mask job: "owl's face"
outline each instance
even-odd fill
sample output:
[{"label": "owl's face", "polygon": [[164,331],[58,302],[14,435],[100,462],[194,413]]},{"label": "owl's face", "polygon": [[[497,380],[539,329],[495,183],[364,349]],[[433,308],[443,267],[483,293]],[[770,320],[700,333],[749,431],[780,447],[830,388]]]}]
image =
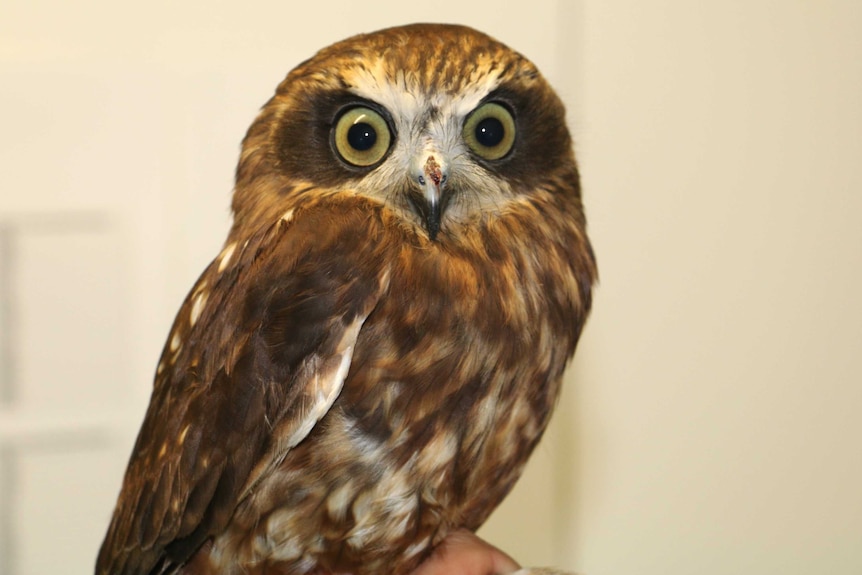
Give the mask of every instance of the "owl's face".
[{"label": "owl's face", "polygon": [[293,70],[279,87],[247,134],[238,173],[234,206],[237,222],[263,215],[264,208],[308,190],[350,190],[386,203],[430,239],[456,232],[459,226],[505,209],[507,203],[566,182],[566,188],[578,192],[577,175],[562,104],[531,62],[489,37],[466,27],[442,25],[414,25],[354,37],[325,49]]}]

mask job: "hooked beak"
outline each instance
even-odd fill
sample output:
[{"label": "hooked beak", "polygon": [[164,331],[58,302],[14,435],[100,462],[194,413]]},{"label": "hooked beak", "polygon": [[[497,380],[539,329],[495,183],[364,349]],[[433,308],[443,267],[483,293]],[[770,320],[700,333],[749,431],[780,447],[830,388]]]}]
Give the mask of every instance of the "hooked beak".
[{"label": "hooked beak", "polygon": [[448,202],[448,196],[445,192],[445,188],[448,178],[448,168],[442,156],[429,153],[420,168],[414,170],[415,179],[418,185],[418,190],[414,190],[409,197],[414,208],[421,218],[431,240],[434,241],[440,229],[442,215]]}]

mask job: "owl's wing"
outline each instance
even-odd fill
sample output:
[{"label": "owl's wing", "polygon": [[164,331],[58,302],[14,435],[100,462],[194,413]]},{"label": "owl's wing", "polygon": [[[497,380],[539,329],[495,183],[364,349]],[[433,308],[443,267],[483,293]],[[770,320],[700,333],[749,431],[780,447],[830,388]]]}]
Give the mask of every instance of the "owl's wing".
[{"label": "owl's wing", "polygon": [[304,438],[337,398],[347,374],[359,330],[388,286],[388,275],[377,255],[366,253],[374,243],[365,240],[375,225],[373,213],[341,202],[321,203],[292,217],[292,212],[242,245],[229,245],[203,274],[179,312],[161,360],[153,394],[131,458],[111,524],[99,554],[96,573],[140,574],[169,572],[186,561],[205,540],[225,527],[239,502],[291,448]]}]

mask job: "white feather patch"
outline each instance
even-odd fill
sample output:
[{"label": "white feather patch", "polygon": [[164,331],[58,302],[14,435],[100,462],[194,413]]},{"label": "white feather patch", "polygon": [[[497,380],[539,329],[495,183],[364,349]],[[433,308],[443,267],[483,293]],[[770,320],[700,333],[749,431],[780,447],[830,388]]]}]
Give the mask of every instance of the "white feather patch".
[{"label": "white feather patch", "polygon": [[234,252],[236,247],[236,243],[234,242],[224,248],[219,257],[219,261],[218,272],[222,272],[228,265]]},{"label": "white feather patch", "polygon": [[198,293],[193,302],[192,307],[190,313],[190,325],[194,326],[197,321],[198,320],[206,302],[208,295],[206,291],[201,291],[203,292]]},{"label": "white feather patch", "polygon": [[354,347],[359,331],[367,316],[363,316],[356,319],[345,331],[333,355],[325,359],[316,356],[308,359],[309,380],[303,384],[307,389],[307,395],[311,400],[311,404],[298,420],[283,420],[277,427],[276,434],[281,437],[273,451],[252,471],[243,493],[243,498],[251,492],[260,480],[271,472],[284,458],[287,453],[307,436],[315,425],[329,410],[341,391],[345,379],[349,371]]},{"label": "white feather patch", "polygon": [[315,373],[313,377],[314,396],[314,403],[297,428],[281,446],[287,449],[292,448],[306,437],[313,427],[325,414],[330,408],[335,399],[340,392],[344,380],[348,372],[352,357],[353,347],[351,344],[341,355],[337,370],[334,374],[324,373]]},{"label": "white feather patch", "polygon": [[179,331],[178,330],[173,333],[169,346],[170,352],[174,352],[178,351],[181,345],[182,341]]},{"label": "white feather patch", "polygon": [[429,535],[421,540],[408,546],[405,550],[404,555],[407,558],[413,557],[415,555],[425,550],[430,545],[431,539]]}]

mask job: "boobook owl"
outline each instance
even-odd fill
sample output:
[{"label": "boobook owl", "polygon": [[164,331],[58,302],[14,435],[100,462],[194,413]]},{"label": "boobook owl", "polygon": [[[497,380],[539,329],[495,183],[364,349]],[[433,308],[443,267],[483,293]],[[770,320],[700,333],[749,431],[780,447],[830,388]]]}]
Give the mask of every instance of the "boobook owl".
[{"label": "boobook owl", "polygon": [[232,204],[234,220],[224,247],[191,289],[176,318],[156,370],[154,389],[96,567],[99,574],[408,574],[451,530],[478,528],[513,485],[546,426],[590,306],[597,267],[585,228],[577,167],[561,101],[530,61],[488,36],[463,26],[412,25],[356,36],[325,48],[292,70],[260,112],[243,141]]}]

